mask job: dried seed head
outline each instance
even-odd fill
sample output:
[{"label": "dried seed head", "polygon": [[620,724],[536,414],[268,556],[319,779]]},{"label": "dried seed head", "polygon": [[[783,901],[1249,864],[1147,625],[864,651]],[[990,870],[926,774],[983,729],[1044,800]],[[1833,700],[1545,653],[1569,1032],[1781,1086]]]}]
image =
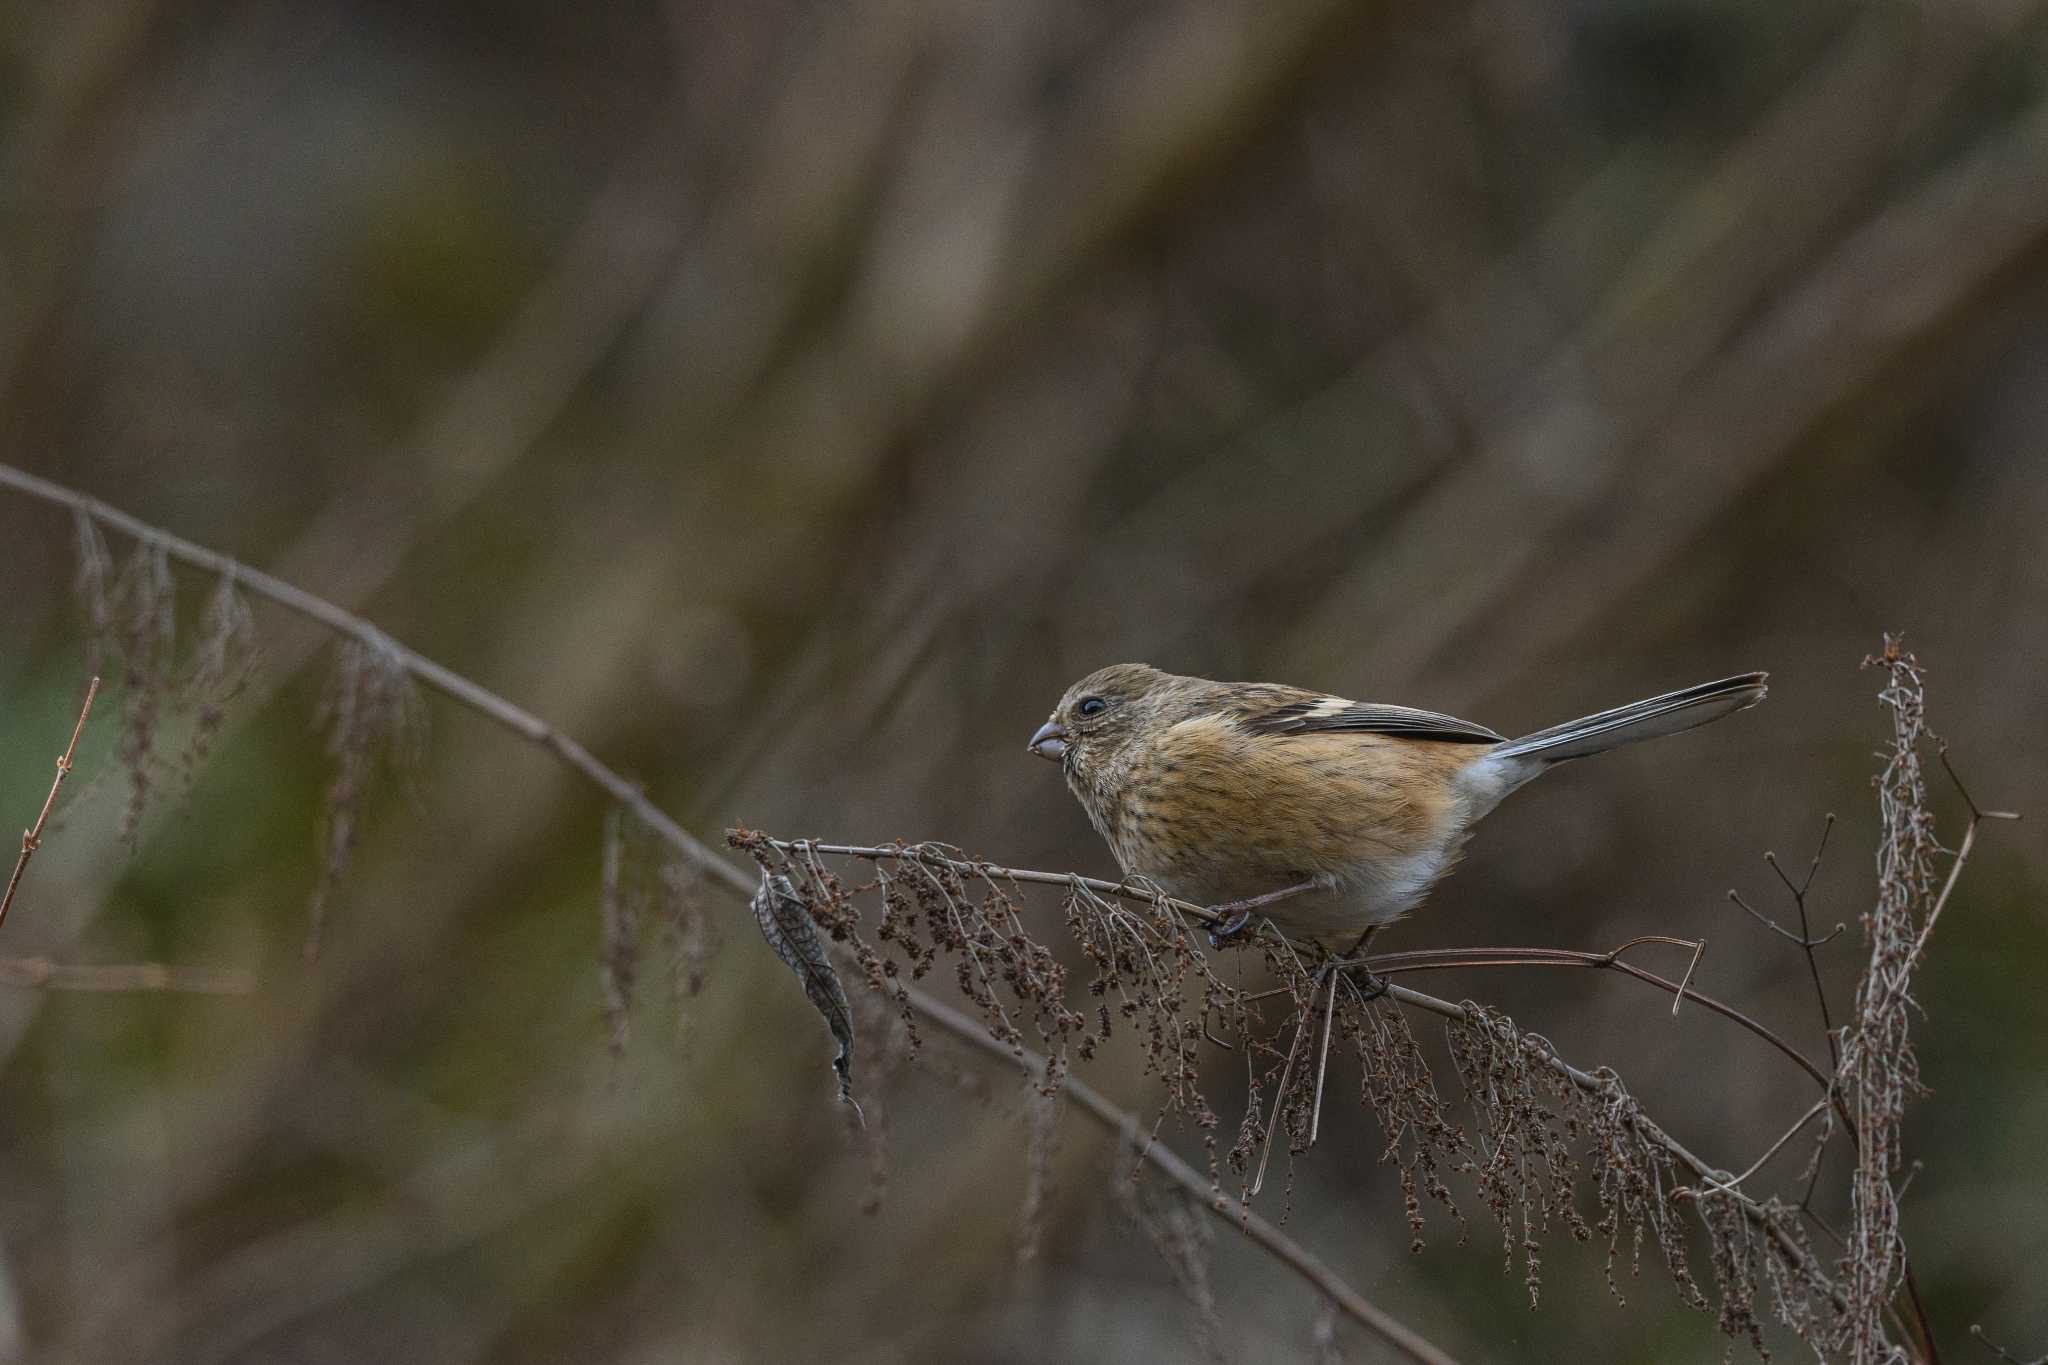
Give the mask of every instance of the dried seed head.
[{"label": "dried seed head", "polygon": [[425,748],[425,709],[400,652],[386,639],[350,639],[342,644],[315,722],[327,731],[326,746],[336,770],[327,790],[322,820],[322,858],[308,910],[307,957],[318,956],[329,899],[350,865],[367,796],[378,772],[388,770],[403,776],[417,768]]}]

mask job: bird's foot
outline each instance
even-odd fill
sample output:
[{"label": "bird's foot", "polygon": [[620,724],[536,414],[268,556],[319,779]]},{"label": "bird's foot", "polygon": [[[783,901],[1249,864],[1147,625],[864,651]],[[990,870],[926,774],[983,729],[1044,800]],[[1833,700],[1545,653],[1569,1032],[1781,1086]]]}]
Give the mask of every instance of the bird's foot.
[{"label": "bird's foot", "polygon": [[1391,988],[1391,982],[1361,965],[1349,977],[1360,990],[1360,1003],[1368,1003],[1387,995]]},{"label": "bird's foot", "polygon": [[1242,936],[1251,923],[1252,911],[1241,907],[1211,925],[1208,935],[1211,950],[1219,949]]},{"label": "bird's foot", "polygon": [[1253,912],[1263,907],[1318,888],[1320,884],[1312,878],[1305,881],[1263,894],[1210,906],[1210,912],[1220,918],[1213,922],[1209,932],[1209,938],[1212,949],[1219,948],[1243,935],[1251,921]]},{"label": "bird's foot", "polygon": [[1371,971],[1363,957],[1333,958],[1324,960],[1317,968],[1312,979],[1318,989],[1334,974],[1341,974],[1359,991],[1359,1003],[1368,1003],[1387,995],[1391,988],[1391,981]]}]

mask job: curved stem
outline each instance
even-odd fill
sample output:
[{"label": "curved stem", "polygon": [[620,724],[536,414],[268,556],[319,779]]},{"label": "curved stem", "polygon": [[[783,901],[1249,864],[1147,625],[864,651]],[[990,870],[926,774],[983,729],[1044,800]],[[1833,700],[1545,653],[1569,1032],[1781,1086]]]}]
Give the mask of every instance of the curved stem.
[{"label": "curved stem", "polygon": [[1369,969],[1381,975],[1462,967],[1541,966],[1613,970],[1697,1004],[1749,1030],[1798,1065],[1824,1089],[1831,1086],[1831,1077],[1781,1036],[1746,1013],[1715,998],[1619,959],[1615,954],[1564,949],[1516,947],[1426,950],[1381,955],[1370,960]]}]

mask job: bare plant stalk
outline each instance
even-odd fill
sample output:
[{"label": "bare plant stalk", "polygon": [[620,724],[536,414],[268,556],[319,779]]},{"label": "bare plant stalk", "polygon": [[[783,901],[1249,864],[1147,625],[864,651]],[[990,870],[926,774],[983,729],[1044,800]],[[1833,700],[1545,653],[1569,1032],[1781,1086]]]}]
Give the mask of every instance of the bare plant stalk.
[{"label": "bare plant stalk", "polygon": [[1675,982],[1622,960],[1619,955],[1639,939],[1606,953],[1554,948],[1503,948],[1429,949],[1379,955],[1367,959],[1368,968],[1379,975],[1454,968],[1513,966],[1565,967],[1614,971],[1672,994],[1675,999],[1690,1000],[1755,1034],[1801,1068],[1824,1089],[1830,1085],[1830,1075],[1780,1035],[1746,1013],[1683,982]]},{"label": "bare plant stalk", "polygon": [[[752,902],[754,880],[686,831],[632,783],[551,725],[479,684],[391,640],[369,622],[316,595],[203,546],[173,535],[72,489],[0,463],[0,485],[63,507],[152,544],[169,558],[221,575],[232,575],[241,587],[349,638],[386,651],[386,659],[435,690],[555,755],[634,815],[653,834],[743,903]],[[1250,1211],[1237,1211],[1214,1193],[1210,1182],[1162,1144],[1148,1141],[1139,1148],[1142,1159],[1312,1285],[1351,1318],[1408,1359],[1434,1365],[1455,1365],[1454,1359],[1372,1304],[1287,1234]],[[906,988],[906,999],[920,1016],[975,1047],[1042,1074],[1046,1060],[1026,1049],[992,1039],[972,1019],[919,989]],[[1065,1083],[1076,1104],[1104,1127],[1118,1134],[1140,1131],[1135,1117],[1071,1077]],[[1072,878],[1039,875],[1062,885]]]},{"label": "bare plant stalk", "polygon": [[1084,890],[1128,901],[1167,908],[1207,925],[1223,918],[1207,907],[1169,897],[1141,878],[1117,882],[1073,874],[1001,866],[970,858],[960,851],[930,842],[911,844],[900,842],[884,845],[849,845],[807,840],[767,839],[768,846],[785,853],[812,853],[868,860],[908,860],[974,877],[986,876],[995,880]]},{"label": "bare plant stalk", "polygon": [[[2017,819],[2016,814],[1980,809],[1948,761],[1945,746],[1926,728],[1924,669],[1896,635],[1886,635],[1881,653],[1865,661],[1887,673],[1879,699],[1891,714],[1893,734],[1877,784],[1883,836],[1877,854],[1878,900],[1863,919],[1870,957],[1857,991],[1855,1016],[1842,1032],[1836,1085],[1856,1115],[1857,1159],[1851,1182],[1851,1226],[1845,1279],[1852,1306],[1844,1341],[1857,1365],[1889,1359],[1893,1348],[1883,1331],[1882,1312],[1903,1285],[1927,1352],[1938,1360],[1930,1322],[1911,1272],[1900,1226],[1898,1173],[1906,1166],[1900,1139],[1906,1103],[1924,1090],[1909,1027],[1917,1006],[1912,995],[1913,976],[1973,849],[1978,826],[1984,819]],[[1952,854],[1936,839],[1919,746],[1933,739],[1945,769],[1971,812],[1964,837]],[[1944,878],[1936,868],[1945,853],[1950,861]]]},{"label": "bare plant stalk", "polygon": [[4,922],[30,858],[40,845],[42,834],[64,779],[71,771],[76,747],[101,684],[99,676],[92,676],[70,743],[56,762],[56,772],[42,808],[32,827],[24,832],[21,851],[0,903],[0,925]]}]

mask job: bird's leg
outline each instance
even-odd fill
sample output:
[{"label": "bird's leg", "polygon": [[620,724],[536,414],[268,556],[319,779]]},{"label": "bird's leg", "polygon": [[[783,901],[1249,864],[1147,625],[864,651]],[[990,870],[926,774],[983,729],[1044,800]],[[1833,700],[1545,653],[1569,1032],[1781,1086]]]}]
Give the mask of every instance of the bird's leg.
[{"label": "bird's leg", "polygon": [[1324,970],[1335,969],[1349,975],[1352,968],[1362,968],[1364,977],[1361,1003],[1369,1002],[1387,994],[1391,984],[1386,979],[1373,973],[1365,965],[1364,950],[1381,925],[1372,925],[1365,930],[1342,959],[1332,959],[1324,964]]},{"label": "bird's leg", "polygon": [[1312,878],[1295,885],[1259,895],[1219,904],[1208,908],[1221,919],[1211,928],[1209,935],[1212,948],[1219,948],[1245,931],[1257,909],[1293,896],[1318,889],[1321,884]]}]

